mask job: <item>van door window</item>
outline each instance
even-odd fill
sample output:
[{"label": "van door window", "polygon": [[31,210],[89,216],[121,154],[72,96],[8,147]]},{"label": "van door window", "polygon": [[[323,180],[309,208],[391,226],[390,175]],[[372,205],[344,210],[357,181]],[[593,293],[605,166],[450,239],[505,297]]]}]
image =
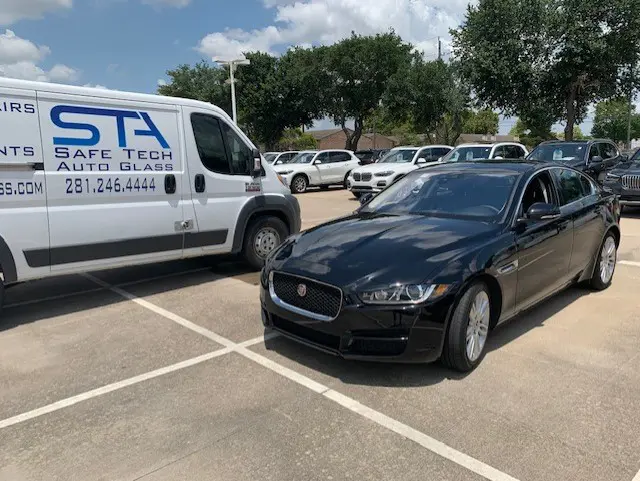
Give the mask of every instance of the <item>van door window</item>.
[{"label": "van door window", "polygon": [[210,171],[222,174],[230,174],[231,172],[226,152],[223,138],[218,119],[209,115],[194,113],[191,117],[191,121],[197,148],[202,164]]},{"label": "van door window", "polygon": [[221,122],[221,127],[225,140],[228,154],[230,158],[231,169],[231,173],[235,175],[250,175],[249,166],[251,165],[253,158],[252,149],[250,149],[240,137],[229,125],[224,122]]}]

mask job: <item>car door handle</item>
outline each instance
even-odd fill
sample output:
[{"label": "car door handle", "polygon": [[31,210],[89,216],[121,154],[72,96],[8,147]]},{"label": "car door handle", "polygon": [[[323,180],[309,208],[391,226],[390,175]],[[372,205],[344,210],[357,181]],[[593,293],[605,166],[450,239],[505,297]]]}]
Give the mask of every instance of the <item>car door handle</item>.
[{"label": "car door handle", "polygon": [[197,193],[201,193],[205,191],[206,184],[204,175],[202,174],[197,174],[195,177],[195,190]]},{"label": "car door handle", "polygon": [[165,177],[164,181],[165,191],[167,194],[174,194],[176,191],[177,186],[175,176],[172,174],[166,174]]}]

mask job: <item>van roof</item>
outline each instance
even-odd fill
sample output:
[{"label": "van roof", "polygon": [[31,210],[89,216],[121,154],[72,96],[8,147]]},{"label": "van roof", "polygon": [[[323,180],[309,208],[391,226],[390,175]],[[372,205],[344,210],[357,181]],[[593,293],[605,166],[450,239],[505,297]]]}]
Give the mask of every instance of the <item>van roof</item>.
[{"label": "van roof", "polygon": [[230,116],[222,109],[210,103],[189,99],[152,94],[146,94],[122,91],[97,88],[84,87],[62,84],[30,81],[0,77],[0,87],[31,90],[45,92],[87,96],[96,98],[113,99],[170,105],[176,105],[189,106],[211,110],[231,121]]}]

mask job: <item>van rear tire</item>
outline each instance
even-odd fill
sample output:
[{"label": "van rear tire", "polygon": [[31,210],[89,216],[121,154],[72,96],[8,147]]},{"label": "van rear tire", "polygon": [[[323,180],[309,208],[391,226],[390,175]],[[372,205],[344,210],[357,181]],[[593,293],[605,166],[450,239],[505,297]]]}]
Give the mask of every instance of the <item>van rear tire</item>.
[{"label": "van rear tire", "polygon": [[260,270],[264,265],[266,257],[285,240],[289,233],[289,230],[284,222],[280,219],[276,217],[260,217],[253,221],[247,229],[244,241],[242,254],[245,260],[250,266],[256,270]]}]

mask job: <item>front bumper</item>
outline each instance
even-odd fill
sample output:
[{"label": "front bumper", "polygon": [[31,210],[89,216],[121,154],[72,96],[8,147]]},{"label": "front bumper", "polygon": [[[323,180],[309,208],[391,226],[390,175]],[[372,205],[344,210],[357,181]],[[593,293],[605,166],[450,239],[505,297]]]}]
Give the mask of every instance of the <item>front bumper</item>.
[{"label": "front bumper", "polygon": [[429,306],[405,307],[372,306],[352,304],[348,301],[350,296],[345,296],[345,302],[337,317],[331,321],[322,321],[310,318],[282,307],[274,302],[267,286],[262,283],[260,289],[262,320],[265,327],[273,329],[292,339],[333,355],[347,359],[373,361],[416,363],[424,363],[436,361],[441,355],[447,321],[454,299],[443,299]]},{"label": "front bumper", "polygon": [[389,185],[391,181],[390,178],[380,177],[375,177],[374,175],[370,181],[355,181],[353,176],[349,176],[347,180],[347,187],[351,192],[364,193],[370,192],[375,193],[381,192],[383,190]]}]

